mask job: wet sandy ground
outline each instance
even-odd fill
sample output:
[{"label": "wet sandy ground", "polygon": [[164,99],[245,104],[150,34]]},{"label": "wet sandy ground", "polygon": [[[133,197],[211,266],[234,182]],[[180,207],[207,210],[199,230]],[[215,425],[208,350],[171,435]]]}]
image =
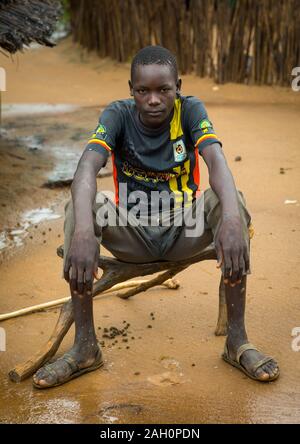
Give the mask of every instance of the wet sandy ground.
[{"label": "wet sandy ground", "polygon": [[[40,105],[25,106],[21,105],[5,105],[0,141],[1,180],[0,187],[0,262],[10,253],[12,248],[23,244],[24,237],[28,234],[28,225],[38,223],[40,215],[32,214],[32,211],[41,213],[40,208],[49,211],[50,215],[44,214],[47,219],[56,216],[53,210],[58,203],[65,198],[82,152],[82,148],[95,128],[101,108],[97,106],[81,107],[71,106],[69,110],[64,106],[46,104]],[[106,167],[100,172],[101,176],[112,173],[110,160]]]},{"label": "wet sandy ground", "polygon": [[[104,340],[104,368],[59,387],[44,392],[32,388],[30,379],[16,385],[9,381],[6,374],[16,364],[26,359],[47,341],[58,315],[58,310],[37,313],[3,322],[7,337],[7,352],[0,352],[0,421],[21,423],[196,423],[219,422],[275,423],[300,422],[300,353],[292,350],[292,328],[300,327],[299,304],[300,281],[299,272],[300,205],[283,203],[287,199],[300,201],[299,99],[286,90],[246,88],[229,84],[215,92],[207,81],[187,77],[183,93],[204,97],[210,116],[223,143],[227,158],[239,189],[244,192],[255,230],[252,246],[252,274],[249,278],[247,296],[247,326],[250,340],[267,353],[278,358],[282,374],[278,381],[264,385],[252,381],[220,359],[224,338],[213,336],[217,315],[219,273],[212,262],[197,264],[180,274],[180,288],[176,291],[157,288],[124,301],[112,295],[104,296],[95,302],[95,323],[99,340]],[[0,313],[69,295],[68,289],[61,276],[61,261],[55,252],[63,237],[63,217],[30,226],[23,245],[6,256],[0,267]],[[69,127],[50,134],[44,145],[53,147],[58,138],[66,148],[74,131],[69,128],[78,128],[78,134],[95,127],[90,121],[97,112],[93,107],[78,116],[78,112],[48,117],[37,116],[30,121],[24,116],[16,121],[16,135],[36,134],[36,125],[46,138],[47,126],[68,121]],[[125,67],[97,71],[92,62],[80,65],[82,80],[87,79],[78,90],[78,104],[84,104],[85,88],[96,90],[99,78],[107,79],[106,94],[126,96]],[[60,99],[50,81],[48,93],[29,82],[28,89],[32,93],[36,88],[33,101],[64,103],[77,103],[70,91],[61,87],[64,83],[63,73],[77,66],[77,52],[72,53],[73,62],[67,58],[65,45],[53,51],[52,63],[60,61]],[[16,197],[15,208],[22,210],[53,204],[54,213],[63,216],[63,206],[68,196],[68,190],[45,190],[40,188],[43,176],[34,176],[36,191],[34,201],[30,200],[29,174],[25,165],[21,170],[28,205],[21,206]],[[36,53],[24,57],[21,74],[26,77],[31,63],[33,81],[35,73],[49,70],[49,53],[41,49],[39,60]],[[14,88],[7,92],[7,101],[28,103],[27,91],[19,88],[19,100],[16,99],[19,82],[18,73],[9,71]],[[105,328],[115,327],[120,329],[129,323],[127,337],[103,338]],[[9,206],[6,227],[17,224],[20,213]],[[65,339],[59,351],[63,353],[72,345],[73,329]],[[113,189],[111,177],[99,180],[101,189]],[[208,187],[206,167],[201,160],[202,188]],[[51,153],[44,174],[55,167]],[[98,107],[110,101],[99,93]],[[124,82],[115,88],[112,78]],[[239,162],[233,161],[238,154],[243,159]],[[5,179],[9,185],[9,171]],[[95,77],[93,84],[88,76]]]}]

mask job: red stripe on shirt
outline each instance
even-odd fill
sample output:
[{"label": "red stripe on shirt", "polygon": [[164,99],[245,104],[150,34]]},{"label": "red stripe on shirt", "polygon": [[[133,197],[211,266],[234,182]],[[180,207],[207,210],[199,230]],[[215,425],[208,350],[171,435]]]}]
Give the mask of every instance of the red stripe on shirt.
[{"label": "red stripe on shirt", "polygon": [[199,163],[199,159],[198,148],[195,148],[194,152],[195,156],[195,164],[193,172],[193,176],[194,182],[197,186],[196,195],[196,197],[198,197],[200,193],[200,176]]},{"label": "red stripe on shirt", "polygon": [[117,170],[115,162],[115,155],[116,154],[112,153],[112,159],[113,171],[113,175],[115,190],[115,202],[117,206],[119,203],[119,186],[117,176]]}]

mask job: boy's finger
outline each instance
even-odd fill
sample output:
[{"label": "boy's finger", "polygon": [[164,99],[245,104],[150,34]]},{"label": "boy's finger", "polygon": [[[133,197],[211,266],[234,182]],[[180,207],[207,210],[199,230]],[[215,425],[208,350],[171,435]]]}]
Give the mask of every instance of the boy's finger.
[{"label": "boy's finger", "polygon": [[217,268],[221,268],[221,267],[223,263],[223,256],[221,248],[217,253],[218,258],[217,263],[216,269]]},{"label": "boy's finger", "polygon": [[100,280],[100,276],[99,273],[98,268],[96,268],[93,273],[93,275],[96,280]]}]

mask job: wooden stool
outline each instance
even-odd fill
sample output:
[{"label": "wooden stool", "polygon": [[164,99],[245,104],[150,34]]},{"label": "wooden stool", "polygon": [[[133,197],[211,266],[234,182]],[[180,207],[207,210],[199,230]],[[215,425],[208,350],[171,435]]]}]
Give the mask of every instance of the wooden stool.
[{"label": "wooden stool", "polygon": [[[197,255],[192,258],[174,262],[164,261],[148,263],[126,263],[113,258],[103,256],[99,256],[99,267],[103,270],[103,274],[100,279],[93,286],[93,297],[109,289],[116,284],[138,276],[150,275],[159,272],[163,272],[146,282],[126,291],[118,296],[125,299],[144,291],[150,288],[164,283],[168,280],[168,288],[178,288],[179,284],[172,280],[175,275],[195,263],[205,260],[217,260],[216,253],[212,243],[210,246]],[[29,359],[24,363],[17,365],[14,369],[9,372],[10,379],[15,382],[19,382],[32,375],[42,366],[54,356],[66,334],[74,321],[72,306],[72,300],[68,300],[61,308],[60,314],[56,325],[47,343]],[[225,297],[225,288],[222,276],[221,277],[219,288],[219,312],[217,325],[215,331],[215,335],[227,335],[227,311]],[[63,248],[61,245],[57,250],[57,255],[63,258]]]}]

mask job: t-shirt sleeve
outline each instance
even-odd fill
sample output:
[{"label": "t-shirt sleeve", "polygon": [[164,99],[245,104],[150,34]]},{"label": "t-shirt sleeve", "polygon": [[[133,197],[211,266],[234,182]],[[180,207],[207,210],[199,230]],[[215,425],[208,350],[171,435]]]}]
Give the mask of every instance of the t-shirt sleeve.
[{"label": "t-shirt sleeve", "polygon": [[213,143],[219,143],[222,148],[222,143],[218,138],[213,127],[213,125],[209,118],[206,110],[204,105],[201,101],[194,97],[186,108],[186,120],[190,136],[195,147],[197,147],[200,155],[204,148],[209,145]]},{"label": "t-shirt sleeve", "polygon": [[117,103],[113,102],[105,108],[100,117],[99,122],[94,132],[88,142],[85,150],[90,150],[99,152],[107,156],[116,149],[117,143],[122,131],[122,114],[120,109]]}]

